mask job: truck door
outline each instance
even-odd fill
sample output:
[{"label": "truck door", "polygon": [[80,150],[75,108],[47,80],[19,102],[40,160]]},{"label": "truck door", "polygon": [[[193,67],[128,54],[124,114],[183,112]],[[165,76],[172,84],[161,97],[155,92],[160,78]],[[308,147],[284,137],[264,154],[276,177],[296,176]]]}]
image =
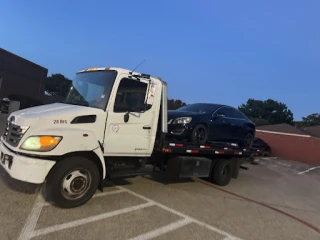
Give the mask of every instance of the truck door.
[{"label": "truck door", "polygon": [[[158,101],[154,101],[151,99],[155,99],[155,95],[159,95],[159,91],[161,94],[161,85],[157,86],[151,81],[143,79],[137,80],[134,78],[128,78],[126,74],[120,77],[120,81],[115,83],[116,92],[115,90],[110,99],[110,104],[108,108],[108,115],[106,125],[106,129],[104,145],[104,152],[106,156],[148,156],[152,153],[157,129],[157,121],[159,114],[160,103],[160,96]],[[152,95],[150,99],[150,94]]]}]

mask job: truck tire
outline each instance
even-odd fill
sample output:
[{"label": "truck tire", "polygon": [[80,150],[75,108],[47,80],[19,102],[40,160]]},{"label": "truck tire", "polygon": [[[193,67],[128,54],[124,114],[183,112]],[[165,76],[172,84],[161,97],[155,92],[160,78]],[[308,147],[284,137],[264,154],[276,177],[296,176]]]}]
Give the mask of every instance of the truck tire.
[{"label": "truck tire", "polygon": [[54,166],[48,175],[46,182],[45,191],[46,197],[48,201],[61,208],[72,208],[80,206],[86,203],[93,195],[96,191],[98,187],[100,178],[100,173],[98,168],[95,163],[84,157],[78,156],[74,156],[72,157],[68,157],[54,165]]},{"label": "truck tire", "polygon": [[224,186],[228,185],[231,180],[232,176],[232,165],[230,160],[224,159],[220,159],[222,160],[217,161],[212,170],[211,177],[211,182],[220,186]]}]

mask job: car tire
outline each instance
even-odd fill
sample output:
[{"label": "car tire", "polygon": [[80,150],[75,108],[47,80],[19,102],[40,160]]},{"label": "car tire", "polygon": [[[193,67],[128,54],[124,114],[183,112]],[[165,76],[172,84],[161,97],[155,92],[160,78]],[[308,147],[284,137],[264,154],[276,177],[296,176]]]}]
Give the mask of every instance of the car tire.
[{"label": "car tire", "polygon": [[232,165],[230,160],[225,159],[221,159],[214,165],[210,178],[211,182],[215,184],[220,186],[224,186],[228,185],[231,180],[232,176]]},{"label": "car tire", "polygon": [[246,135],[243,141],[242,146],[242,147],[247,148],[251,148],[253,144],[253,139],[254,141],[253,135],[250,133]]},{"label": "car tire", "polygon": [[264,156],[266,157],[270,157],[271,156],[271,152],[268,148],[266,151],[265,149]]},{"label": "car tire", "polygon": [[72,208],[80,206],[84,204],[91,199],[91,198],[96,191],[98,187],[100,179],[100,173],[98,168],[95,163],[84,157],[78,156],[72,156],[60,161],[55,165],[50,172],[47,178],[45,188],[45,194],[48,201],[61,208]]},{"label": "car tire", "polygon": [[192,143],[201,144],[205,144],[207,142],[208,138],[208,131],[205,125],[201,124],[199,124],[194,127],[190,136],[190,140]]}]

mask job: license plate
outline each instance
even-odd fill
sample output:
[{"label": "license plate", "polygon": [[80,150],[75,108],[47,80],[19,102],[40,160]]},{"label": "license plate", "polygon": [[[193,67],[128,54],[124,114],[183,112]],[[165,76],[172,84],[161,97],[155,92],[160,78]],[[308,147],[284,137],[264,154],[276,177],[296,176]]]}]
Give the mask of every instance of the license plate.
[{"label": "license plate", "polygon": [[5,165],[7,161],[8,165],[8,168],[11,169],[13,162],[13,157],[11,155],[5,154],[2,152],[1,153],[0,160],[3,165]]},{"label": "license plate", "polygon": [[4,154],[1,152],[1,156],[0,160],[2,164],[5,164]]}]

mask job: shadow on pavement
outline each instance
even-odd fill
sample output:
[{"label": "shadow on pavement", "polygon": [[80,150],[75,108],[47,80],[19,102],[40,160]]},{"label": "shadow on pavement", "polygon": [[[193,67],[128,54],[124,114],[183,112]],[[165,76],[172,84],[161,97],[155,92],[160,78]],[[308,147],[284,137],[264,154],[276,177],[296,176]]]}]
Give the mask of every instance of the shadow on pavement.
[{"label": "shadow on pavement", "polygon": [[29,194],[35,194],[37,191],[38,193],[39,187],[42,185],[28,183],[16,180],[10,177],[10,176],[1,166],[0,169],[0,176],[1,180],[6,186],[12,190],[22,193]]}]

